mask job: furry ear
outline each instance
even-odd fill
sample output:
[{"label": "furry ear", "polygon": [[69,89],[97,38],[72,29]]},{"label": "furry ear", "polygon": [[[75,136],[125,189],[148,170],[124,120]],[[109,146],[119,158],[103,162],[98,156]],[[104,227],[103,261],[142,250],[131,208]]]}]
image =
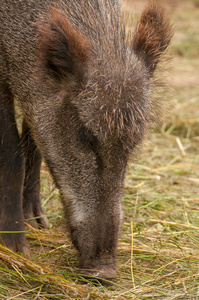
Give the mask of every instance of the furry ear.
[{"label": "furry ear", "polygon": [[89,57],[90,47],[88,39],[80,32],[74,28],[65,14],[54,8],[53,7],[52,12],[50,19],[47,22],[40,25],[39,30],[40,34],[38,44],[38,48],[40,60],[44,73],[52,78],[56,81],[59,82],[65,79],[68,80],[82,80],[84,67]]},{"label": "furry ear", "polygon": [[165,15],[165,11],[163,7],[153,2],[149,2],[149,3],[143,12],[140,20],[137,25],[134,36],[133,41],[133,49],[138,56],[143,60],[149,71],[151,75],[152,75],[158,63],[161,59],[163,54],[169,45],[171,41],[173,34],[172,25],[171,27],[170,20]]}]

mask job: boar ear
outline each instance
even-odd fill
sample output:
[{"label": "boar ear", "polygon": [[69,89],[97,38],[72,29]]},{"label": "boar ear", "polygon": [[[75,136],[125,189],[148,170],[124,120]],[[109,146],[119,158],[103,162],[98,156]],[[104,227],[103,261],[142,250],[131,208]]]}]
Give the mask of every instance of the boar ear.
[{"label": "boar ear", "polygon": [[157,4],[150,1],[149,3],[143,12],[140,20],[137,25],[134,36],[133,41],[133,49],[138,56],[143,60],[151,75],[152,75],[158,63],[161,59],[163,54],[169,45],[171,41],[173,34],[172,27],[169,19],[165,16],[165,12],[164,8]]},{"label": "boar ear", "polygon": [[90,50],[88,39],[81,34],[77,29],[76,31],[69,21],[66,15],[65,15],[56,9],[54,7],[52,10],[51,18],[45,23],[39,26],[39,30],[40,34],[39,38],[38,47],[40,62],[40,66],[42,65],[43,70],[45,74],[51,77],[55,80],[59,82],[64,79],[69,80],[73,79],[78,80],[82,80],[84,66],[88,59]]}]

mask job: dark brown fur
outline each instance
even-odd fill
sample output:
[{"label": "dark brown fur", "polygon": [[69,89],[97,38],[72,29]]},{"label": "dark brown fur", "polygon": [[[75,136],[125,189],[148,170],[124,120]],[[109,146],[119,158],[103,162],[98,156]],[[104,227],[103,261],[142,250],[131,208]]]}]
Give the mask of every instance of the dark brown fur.
[{"label": "dark brown fur", "polygon": [[[83,274],[93,275],[103,278],[114,278],[117,274],[115,261],[122,217],[121,202],[124,178],[128,161],[134,150],[142,141],[149,124],[159,119],[158,102],[151,97],[154,85],[153,74],[171,40],[172,30],[163,8],[150,2],[143,13],[134,33],[127,36],[121,14],[119,1],[107,0],[90,0],[83,2],[79,0],[22,0],[2,0],[0,11],[0,148],[0,230],[1,242],[13,250],[29,254],[24,232],[24,217],[30,219],[33,227],[40,225],[47,228],[48,222],[41,205],[39,192],[41,155],[45,160],[61,194],[68,226],[73,243],[80,253],[80,266]],[[14,97],[20,103],[24,117],[22,137],[20,139],[15,122],[13,103]]]},{"label": "dark brown fur", "polygon": [[155,70],[156,66],[162,58],[162,54],[164,53],[168,46],[170,42],[172,33],[170,27],[170,22],[169,18],[165,14],[165,10],[162,6],[157,4],[151,1],[146,7],[141,16],[141,18],[137,25],[134,36],[133,41],[133,48],[136,54],[145,60],[146,65],[152,73]]},{"label": "dark brown fur", "polygon": [[[90,51],[90,47],[88,39],[84,36],[77,30],[74,29],[72,25],[69,21],[66,14],[61,13],[61,12],[54,8],[52,10],[51,17],[48,24],[43,24],[39,26],[40,36],[38,43],[38,51],[40,55],[40,59],[43,63],[43,65],[40,65],[41,69],[44,65],[48,73],[48,77],[50,73],[55,78],[59,80],[66,78],[70,75],[75,77],[76,76],[81,77],[83,74],[82,69],[89,57]],[[68,51],[68,55],[66,57],[66,51]]]}]

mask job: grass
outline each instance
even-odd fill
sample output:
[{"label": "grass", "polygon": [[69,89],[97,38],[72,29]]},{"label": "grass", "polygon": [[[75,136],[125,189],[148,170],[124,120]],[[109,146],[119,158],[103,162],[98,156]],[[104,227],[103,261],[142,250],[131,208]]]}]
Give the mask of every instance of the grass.
[{"label": "grass", "polygon": [[[177,299],[199,299],[199,152],[199,97],[198,72],[199,68],[198,37],[197,32],[199,25],[198,10],[192,1],[168,1],[167,5],[175,22],[175,34],[171,52],[173,56],[173,68],[171,75],[173,90],[169,97],[177,103],[160,130],[150,135],[149,141],[145,143],[141,157],[134,163],[130,163],[126,176],[123,199],[124,218],[118,253],[118,261],[119,275],[116,280],[104,284],[93,282],[79,276],[75,271],[78,265],[78,257],[65,230],[62,208],[58,194],[44,164],[42,168],[42,181],[41,192],[43,204],[51,224],[50,230],[34,230],[27,225],[27,236],[31,251],[31,258],[27,259],[0,245],[0,299],[148,299],[164,299],[168,300]],[[133,1],[127,0],[128,10],[133,10],[135,2],[141,9],[145,1]]]}]

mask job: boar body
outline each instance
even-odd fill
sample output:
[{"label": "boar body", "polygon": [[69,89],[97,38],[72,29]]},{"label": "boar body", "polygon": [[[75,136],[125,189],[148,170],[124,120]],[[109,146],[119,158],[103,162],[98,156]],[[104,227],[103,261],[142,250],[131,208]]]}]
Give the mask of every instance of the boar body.
[{"label": "boar body", "polygon": [[[115,262],[116,252],[122,217],[121,202],[123,183],[128,160],[135,147],[141,142],[149,122],[157,118],[155,104],[150,97],[153,86],[153,73],[171,39],[171,28],[162,8],[150,3],[143,13],[141,19],[132,35],[126,33],[121,14],[119,1],[89,0],[84,3],[78,0],[60,1],[16,0],[10,1],[2,0],[0,11],[0,189],[0,220],[1,242],[13,250],[28,253],[28,249],[24,233],[13,233],[24,230],[24,217],[30,220],[31,225],[35,227],[41,226],[48,228],[48,221],[40,204],[39,188],[41,156],[44,158],[62,197],[66,217],[72,240],[80,254],[80,265],[83,274],[93,275],[103,278],[114,278],[117,274]],[[18,101],[22,109],[24,119],[22,136],[20,138],[16,127],[13,101],[15,97]]]}]

